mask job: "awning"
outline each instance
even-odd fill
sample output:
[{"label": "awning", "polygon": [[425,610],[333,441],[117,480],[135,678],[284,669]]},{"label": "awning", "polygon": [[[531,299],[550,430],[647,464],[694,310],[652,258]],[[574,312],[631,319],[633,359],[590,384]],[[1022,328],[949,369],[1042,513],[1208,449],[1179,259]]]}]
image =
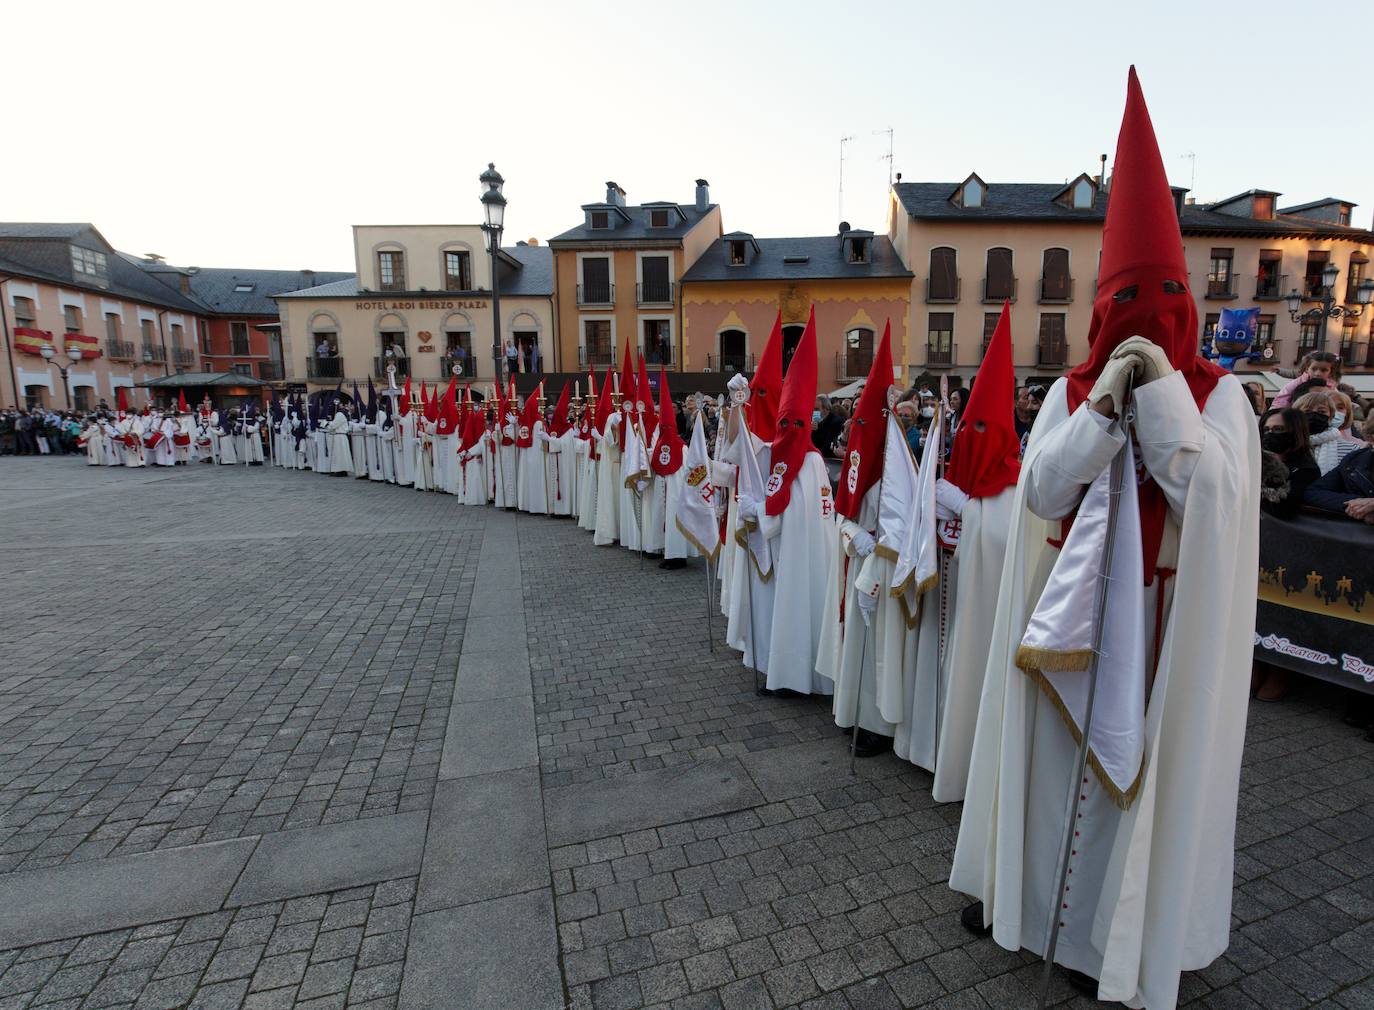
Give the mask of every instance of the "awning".
[{"label": "awning", "polygon": [[271,384],[250,375],[246,375],[235,372],[209,373],[202,372],[186,372],[156,377],[133,385],[148,388],[164,388],[185,386],[208,387],[265,387]]},{"label": "awning", "polygon": [[260,331],[281,330],[281,325],[280,321],[272,321],[253,324],[253,328]]}]

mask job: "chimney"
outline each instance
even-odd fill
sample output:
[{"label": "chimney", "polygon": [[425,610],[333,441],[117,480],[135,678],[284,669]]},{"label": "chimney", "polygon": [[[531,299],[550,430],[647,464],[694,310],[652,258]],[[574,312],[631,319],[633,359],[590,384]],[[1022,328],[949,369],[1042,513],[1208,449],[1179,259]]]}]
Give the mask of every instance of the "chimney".
[{"label": "chimney", "polygon": [[710,204],[709,195],[709,185],[706,179],[697,179],[695,182],[695,209],[701,212],[705,212],[708,208]]},{"label": "chimney", "polygon": [[310,287],[315,286],[315,271],[308,269],[300,270],[302,287]]},{"label": "chimney", "polygon": [[1095,180],[1097,187],[1101,189],[1106,178],[1106,170],[1107,156],[1105,153],[1100,155],[1100,168]]},{"label": "chimney", "polygon": [[526,240],[526,245],[535,247],[539,246],[539,239],[536,237],[531,237]]},{"label": "chimney", "polygon": [[606,182],[606,203],[615,206],[625,206],[625,191],[613,181]]}]

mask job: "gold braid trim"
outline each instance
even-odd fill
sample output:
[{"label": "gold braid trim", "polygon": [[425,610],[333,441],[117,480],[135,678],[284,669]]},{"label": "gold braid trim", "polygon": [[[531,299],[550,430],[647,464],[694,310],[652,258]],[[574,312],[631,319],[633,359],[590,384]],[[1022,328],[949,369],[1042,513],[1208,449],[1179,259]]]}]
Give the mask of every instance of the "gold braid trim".
[{"label": "gold braid trim", "polygon": [[898,562],[899,558],[898,552],[890,547],[882,544],[877,544],[873,550],[879,557],[894,563]]},{"label": "gold braid trim", "polygon": [[718,540],[714,545],[714,549],[709,550],[704,547],[681,522],[680,518],[675,517],[675,523],[680,534],[697,550],[710,561],[714,562],[717,558],[721,545]]},{"label": "gold braid trim", "polygon": [[757,529],[757,522],[742,521],[735,533],[736,544],[743,549],[746,555],[753,564],[755,571],[762,582],[767,583],[771,580],[773,569],[766,574],[760,569],[757,559],[750,548],[747,535],[749,528]]},{"label": "gold braid trim", "polygon": [[[1021,666],[1022,652],[1047,658],[1063,656],[1075,657],[1081,653],[1091,656],[1091,650],[1076,650],[1066,653],[1056,653],[1049,650],[1029,649],[1023,647],[1018,650],[1017,665],[1040,689],[1058,712],[1077,746],[1082,746],[1082,733],[1059,694],[1037,665]],[[1098,781],[1119,809],[1128,810],[1135,800],[1141,786],[1145,770],[1145,762],[1142,755],[1141,766],[1130,786],[1124,791],[1117,787],[1090,746],[1087,755],[1088,764]]]},{"label": "gold braid trim", "polygon": [[636,493],[640,493],[640,489],[635,486],[641,477],[648,478],[649,470],[642,470],[623,478],[624,488]]},{"label": "gold braid trim", "polygon": [[1087,672],[1091,663],[1092,653],[1091,649],[1063,650],[1053,650],[1021,645],[1016,653],[1015,662],[1016,666],[1026,673],[1042,673],[1046,667],[1055,672]]}]

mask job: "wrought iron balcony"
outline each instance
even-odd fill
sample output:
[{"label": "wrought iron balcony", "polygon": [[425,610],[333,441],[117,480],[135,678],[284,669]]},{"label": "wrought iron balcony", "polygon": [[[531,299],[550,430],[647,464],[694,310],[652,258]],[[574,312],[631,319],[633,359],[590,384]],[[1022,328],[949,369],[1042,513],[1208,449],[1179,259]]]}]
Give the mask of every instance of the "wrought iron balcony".
[{"label": "wrought iron balcony", "polygon": [[951,280],[937,280],[927,277],[925,284],[925,302],[934,304],[945,303],[956,303],[960,300],[961,278],[956,277]]},{"label": "wrought iron balcony", "polygon": [[611,283],[596,282],[591,284],[578,284],[576,292],[578,306],[610,305],[615,303],[615,285]]},{"label": "wrought iron balcony", "polygon": [[739,354],[720,354],[707,356],[707,368],[711,371],[731,375],[739,373],[752,374],[755,368],[755,356],[751,354],[737,353]]},{"label": "wrought iron balcony", "polygon": [[112,360],[133,360],[135,356],[135,347],[133,342],[114,339],[107,339],[105,343],[106,357]]},{"label": "wrought iron balcony", "polygon": [[943,368],[952,367],[957,360],[957,344],[951,343],[945,346],[928,343],[927,348],[926,368]]},{"label": "wrought iron balcony", "polygon": [[188,368],[193,367],[196,363],[196,353],[193,349],[181,347],[173,347],[173,363],[180,368]]},{"label": "wrought iron balcony", "polygon": [[1206,298],[1218,300],[1228,300],[1237,298],[1234,280],[1234,275],[1229,275],[1223,279],[1211,279],[1207,280]]},{"label": "wrought iron balcony", "polygon": [[1287,275],[1274,273],[1267,275],[1260,275],[1256,277],[1255,300],[1260,301],[1277,301],[1282,299],[1286,293]]},{"label": "wrought iron balcony", "polygon": [[1037,345],[1037,367],[1061,368],[1067,366],[1067,342],[1060,340],[1041,340]]},{"label": "wrought iron balcony", "polygon": [[153,363],[160,364],[165,362],[166,356],[164,350],[160,345],[147,343],[142,344],[142,358],[145,363]]},{"label": "wrought iron balcony", "polygon": [[579,348],[579,367],[581,371],[590,367],[603,368],[614,365],[614,350],[610,348],[588,348],[584,346]]},{"label": "wrought iron balcony", "polygon": [[1050,280],[1042,277],[1039,283],[1039,303],[1044,304],[1066,304],[1073,302],[1074,278]]},{"label": "wrought iron balcony", "polygon": [[409,358],[401,356],[388,357],[384,355],[373,357],[373,376],[381,378],[386,378],[388,365],[394,365],[396,375],[402,377],[409,375]]},{"label": "wrought iron balcony", "polygon": [[307,378],[312,379],[341,379],[344,375],[343,359],[337,356],[322,358],[310,355],[307,359]]},{"label": "wrought iron balcony", "polygon": [[982,281],[982,304],[1001,304],[1004,300],[1015,303],[1017,298],[1018,277],[1009,278],[1009,283],[1004,279],[993,281],[986,277]]},{"label": "wrought iron balcony", "polygon": [[872,353],[862,353],[847,351],[839,351],[834,354],[834,374],[837,381],[847,382],[868,377],[872,364]]},{"label": "wrought iron balcony", "polygon": [[636,299],[637,305],[673,305],[675,285],[671,282],[636,283]]}]

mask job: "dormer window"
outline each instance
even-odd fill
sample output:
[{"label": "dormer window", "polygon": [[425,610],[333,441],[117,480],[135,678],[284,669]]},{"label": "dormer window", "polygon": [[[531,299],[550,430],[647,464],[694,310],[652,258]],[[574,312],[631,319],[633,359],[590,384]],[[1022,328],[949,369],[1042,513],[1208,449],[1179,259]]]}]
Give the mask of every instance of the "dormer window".
[{"label": "dormer window", "polygon": [[667,209],[654,209],[650,211],[650,219],[649,223],[651,228],[665,228],[669,227],[669,213]]},{"label": "dormer window", "polygon": [[865,237],[856,237],[849,240],[848,262],[860,264],[867,263],[869,252],[868,244],[869,240]]},{"label": "dormer window", "polygon": [[728,245],[729,265],[745,265],[746,261],[746,242],[743,240],[729,240]]},{"label": "dormer window", "polygon": [[1088,179],[1080,179],[1073,186],[1071,192],[1071,205],[1073,209],[1091,209],[1093,205],[1095,196],[1095,187]]},{"label": "dormer window", "polygon": [[1337,218],[1338,225],[1347,226],[1351,225],[1351,210],[1349,207],[1342,205],[1339,210]]},{"label": "dormer window", "polygon": [[589,227],[593,230],[606,230],[610,228],[609,215],[609,211],[591,211],[589,214]]},{"label": "dormer window", "polygon": [[975,178],[967,181],[963,188],[963,206],[967,208],[980,208],[984,206],[986,191],[985,186]]},{"label": "dormer window", "polygon": [[1253,198],[1252,213],[1254,220],[1274,220],[1274,196],[1265,194],[1258,194]]},{"label": "dormer window", "polygon": [[104,253],[73,245],[71,249],[72,263],[74,272],[79,275],[104,276],[107,270],[107,259]]}]

